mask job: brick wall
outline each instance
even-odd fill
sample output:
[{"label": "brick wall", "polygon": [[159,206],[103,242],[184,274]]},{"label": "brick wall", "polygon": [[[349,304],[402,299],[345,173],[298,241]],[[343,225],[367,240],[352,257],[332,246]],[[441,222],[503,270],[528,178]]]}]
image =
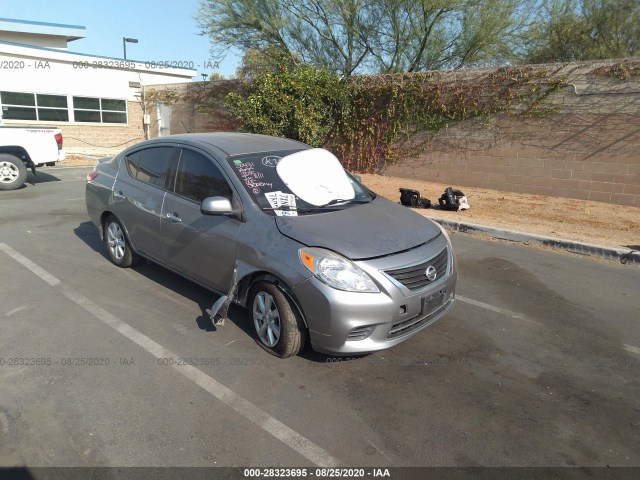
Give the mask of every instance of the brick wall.
[{"label": "brick wall", "polygon": [[[583,199],[626,205],[640,206],[640,76],[626,80],[583,74],[578,68],[567,81],[569,85],[547,99],[546,104],[556,111],[536,118],[525,118],[506,115],[498,116],[489,122],[467,121],[450,127],[422,144],[423,153],[386,168],[385,174],[450,184],[457,187],[474,186],[517,192]],[[585,70],[591,70],[593,65],[585,66]]]},{"label": "brick wall", "polygon": [[74,124],[64,124],[56,125],[62,130],[64,141],[64,149],[67,154],[74,154],[95,155],[99,156],[116,154],[128,146],[144,140],[143,118],[142,105],[138,102],[128,102],[128,125]]},{"label": "brick wall", "polygon": [[[562,130],[573,119],[562,115],[552,122],[541,121],[536,130],[512,120],[507,127],[520,132],[529,131],[529,136],[514,136],[510,138],[503,135],[495,141],[476,139],[477,131],[472,124],[456,127],[457,138],[451,139],[450,134],[436,138],[422,155],[402,161],[387,168],[384,174],[451,184],[455,186],[475,186],[508,191],[592,200],[619,204],[640,206],[640,123],[635,125],[616,121],[617,129],[613,128],[613,118],[608,118],[606,124],[596,121],[575,131]],[[568,145],[572,136],[584,140],[581,147],[572,148]]]}]

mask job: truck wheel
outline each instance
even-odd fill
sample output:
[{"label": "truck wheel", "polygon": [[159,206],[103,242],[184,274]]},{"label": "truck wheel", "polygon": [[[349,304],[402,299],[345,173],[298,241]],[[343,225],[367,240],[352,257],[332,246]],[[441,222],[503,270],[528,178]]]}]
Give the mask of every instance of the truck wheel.
[{"label": "truck wheel", "polygon": [[139,261],[139,256],[133,252],[127,239],[122,226],[115,216],[111,215],[104,221],[104,229],[103,236],[105,245],[109,259],[116,265],[123,268],[127,268],[136,265]]},{"label": "truck wheel", "polygon": [[27,176],[27,170],[25,165],[20,158],[10,154],[0,154],[0,190],[12,190],[20,188],[25,183]]},{"label": "truck wheel", "polygon": [[281,358],[289,357],[297,354],[305,344],[306,338],[306,328],[295,307],[277,286],[269,282],[261,281],[252,286],[247,305],[250,312],[252,332],[257,343],[268,352]]}]

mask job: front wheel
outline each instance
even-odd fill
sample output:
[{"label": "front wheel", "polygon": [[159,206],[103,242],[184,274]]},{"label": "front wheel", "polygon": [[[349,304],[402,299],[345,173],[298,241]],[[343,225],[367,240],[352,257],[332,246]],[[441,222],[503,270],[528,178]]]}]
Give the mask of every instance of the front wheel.
[{"label": "front wheel", "polygon": [[284,358],[296,355],[304,346],[306,339],[306,328],[294,305],[276,285],[269,282],[261,281],[254,285],[249,296],[248,307],[250,311],[252,332],[256,341],[263,349],[276,356]]},{"label": "front wheel", "polygon": [[104,230],[103,237],[105,246],[110,260],[116,265],[120,267],[127,268],[132,266],[138,263],[139,259],[138,255],[133,252],[127,239],[122,226],[115,216],[111,215],[106,220],[104,224]]},{"label": "front wheel", "polygon": [[27,168],[21,159],[11,154],[0,154],[0,190],[14,190],[20,188],[25,183],[27,176]]}]

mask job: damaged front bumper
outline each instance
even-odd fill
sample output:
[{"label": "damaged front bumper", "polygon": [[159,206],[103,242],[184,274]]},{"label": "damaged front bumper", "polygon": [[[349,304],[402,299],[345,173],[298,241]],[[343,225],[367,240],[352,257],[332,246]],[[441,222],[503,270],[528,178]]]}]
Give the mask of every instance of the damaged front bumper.
[{"label": "damaged front bumper", "polygon": [[[313,276],[292,289],[302,308],[307,323],[313,349],[322,353],[343,355],[365,353],[390,348],[410,338],[443,317],[453,308],[457,278],[455,257],[448,241],[443,236],[437,241],[411,251],[378,259],[355,263],[372,277],[380,289],[379,293],[350,292],[334,289]],[[442,254],[446,248],[447,265],[440,277],[419,288],[409,288],[389,275],[388,271],[398,267],[420,266],[437,257],[435,253]]]}]

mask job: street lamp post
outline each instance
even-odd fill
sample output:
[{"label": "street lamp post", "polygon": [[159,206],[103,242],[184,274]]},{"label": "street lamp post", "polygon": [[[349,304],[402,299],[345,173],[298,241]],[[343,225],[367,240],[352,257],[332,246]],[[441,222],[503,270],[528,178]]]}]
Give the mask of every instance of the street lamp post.
[{"label": "street lamp post", "polygon": [[124,58],[126,61],[127,57],[126,48],[126,43],[138,43],[138,39],[134,38],[123,37],[123,42]]}]

